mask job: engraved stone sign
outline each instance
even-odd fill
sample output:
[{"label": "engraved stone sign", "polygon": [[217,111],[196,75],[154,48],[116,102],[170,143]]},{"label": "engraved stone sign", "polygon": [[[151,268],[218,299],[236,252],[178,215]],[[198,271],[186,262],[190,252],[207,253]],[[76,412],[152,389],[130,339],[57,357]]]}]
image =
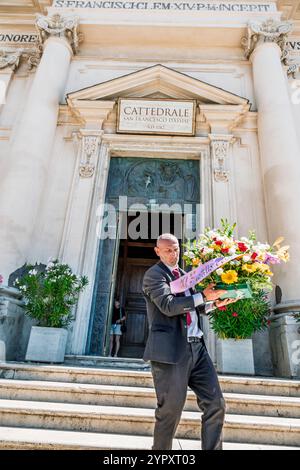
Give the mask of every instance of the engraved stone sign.
[{"label": "engraved stone sign", "polygon": [[140,99],[124,99],[120,98],[118,104],[118,119],[117,132],[124,133],[162,134],[185,135],[194,135],[195,131],[195,120],[196,102],[193,100],[166,100],[152,99],[148,100]]}]

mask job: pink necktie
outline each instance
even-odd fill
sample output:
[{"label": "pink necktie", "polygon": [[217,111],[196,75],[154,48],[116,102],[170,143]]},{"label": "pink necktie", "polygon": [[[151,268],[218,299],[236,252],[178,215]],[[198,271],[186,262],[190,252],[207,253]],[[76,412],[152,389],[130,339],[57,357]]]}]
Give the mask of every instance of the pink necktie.
[{"label": "pink necktie", "polygon": [[[177,280],[180,276],[180,273],[178,268],[176,268],[172,270],[172,273],[175,277]],[[190,312],[187,312],[186,314],[186,318],[187,326],[189,326],[192,322]]]}]

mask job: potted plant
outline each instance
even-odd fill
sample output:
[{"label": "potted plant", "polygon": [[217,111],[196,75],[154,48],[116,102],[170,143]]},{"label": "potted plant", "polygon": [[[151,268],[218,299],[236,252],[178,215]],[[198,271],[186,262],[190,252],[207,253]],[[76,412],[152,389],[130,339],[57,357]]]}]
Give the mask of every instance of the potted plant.
[{"label": "potted plant", "polygon": [[257,241],[255,232],[251,231],[248,236],[237,239],[233,235],[236,224],[230,225],[227,220],[221,220],[221,228],[215,229],[206,228],[196,241],[187,244],[184,258],[187,264],[195,268],[212,259],[237,255],[234,259],[213,272],[197,285],[196,289],[204,289],[210,283],[236,288],[237,293],[241,286],[248,285],[251,292],[250,298],[242,298],[233,304],[213,310],[210,316],[210,324],[217,337],[217,368],[219,372],[254,374],[254,365],[252,343],[252,338],[253,333],[268,327],[271,322],[270,316],[271,312],[267,294],[273,289],[271,265],[278,264],[282,261],[289,261],[288,247],[280,247],[283,238],[278,238],[272,246],[267,243],[263,244]]},{"label": "potted plant", "polygon": [[51,362],[56,363],[64,361],[65,350],[66,346],[68,333],[67,328],[74,318],[72,308],[77,302],[80,293],[88,283],[87,276],[76,276],[68,265],[61,263],[56,259],[49,261],[45,269],[41,271],[30,265],[27,266],[27,273],[19,279],[15,279],[15,286],[22,292],[25,302],[25,312],[28,316],[36,321],[37,325],[32,327],[30,335],[25,359],[29,361]]}]

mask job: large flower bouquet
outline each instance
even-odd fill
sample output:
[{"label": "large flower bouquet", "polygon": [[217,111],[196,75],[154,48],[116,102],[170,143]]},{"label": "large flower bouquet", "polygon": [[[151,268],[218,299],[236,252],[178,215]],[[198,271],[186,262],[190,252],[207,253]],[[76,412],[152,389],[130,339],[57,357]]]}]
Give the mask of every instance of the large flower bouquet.
[{"label": "large flower bouquet", "polygon": [[194,268],[212,259],[237,255],[237,257],[213,272],[195,287],[201,291],[211,283],[226,285],[230,287],[247,283],[252,291],[252,298],[245,298],[227,306],[215,309],[210,317],[212,328],[221,338],[234,338],[238,339],[250,337],[254,332],[267,327],[270,322],[269,316],[270,312],[267,293],[273,289],[272,278],[272,266],[289,260],[288,246],[279,247],[284,238],[279,238],[271,245],[258,242],[254,231],[249,232],[248,237],[234,238],[234,231],[236,224],[230,225],[228,221],[221,219],[221,228],[215,229],[206,228],[203,233],[195,240],[187,244],[183,257],[187,266]]}]

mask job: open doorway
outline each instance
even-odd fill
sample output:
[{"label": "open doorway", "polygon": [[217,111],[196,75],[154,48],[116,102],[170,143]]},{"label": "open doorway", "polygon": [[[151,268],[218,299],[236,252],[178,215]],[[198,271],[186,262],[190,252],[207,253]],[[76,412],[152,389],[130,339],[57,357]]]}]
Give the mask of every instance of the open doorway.
[{"label": "open doorway", "polygon": [[[127,238],[120,241],[119,253],[117,265],[117,275],[115,293],[114,297],[119,299],[123,310],[126,316],[126,330],[122,335],[120,341],[119,357],[142,358],[148,334],[148,326],[146,310],[146,304],[142,292],[142,285],[144,274],[158,259],[154,251],[157,236],[151,239],[151,232],[146,238],[144,233],[140,238],[132,239],[130,231],[130,225],[137,216],[127,216]],[[182,214],[168,214],[170,223],[169,228],[170,233],[178,233],[174,228],[182,225]],[[158,235],[166,231],[164,225],[162,213],[155,213],[158,231]],[[151,226],[151,216],[153,218],[153,213],[148,212],[148,221],[149,233]],[[180,224],[178,218],[181,218]]]}]

